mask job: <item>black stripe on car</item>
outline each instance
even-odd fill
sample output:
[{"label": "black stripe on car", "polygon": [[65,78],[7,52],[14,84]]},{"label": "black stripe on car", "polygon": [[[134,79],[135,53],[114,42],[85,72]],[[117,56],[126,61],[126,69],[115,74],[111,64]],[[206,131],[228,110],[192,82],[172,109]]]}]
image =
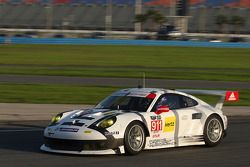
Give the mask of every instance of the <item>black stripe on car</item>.
[{"label": "black stripe on car", "polygon": [[142,121],[148,130],[148,128],[147,122],[143,115],[138,112],[134,112],[136,115],[141,116],[139,117],[143,120]]},{"label": "black stripe on car", "polygon": [[84,123],[76,122],[72,121],[74,122],[65,122],[60,125],[76,126],[82,127],[82,126],[86,124]]},{"label": "black stripe on car", "polygon": [[110,133],[107,129],[103,128],[97,126],[97,124],[106,119],[114,117],[121,114],[122,113],[117,113],[115,114],[109,115],[102,118],[98,120],[89,126],[87,127],[90,129],[96,130],[97,131],[104,135],[107,139],[107,143],[111,149],[112,146],[113,148],[113,150],[119,149],[120,148],[118,147],[123,145],[123,138],[121,143],[120,139],[118,142],[115,138],[112,133]]},{"label": "black stripe on car", "polygon": [[91,120],[96,119],[92,117],[88,117],[82,116],[84,117],[80,116],[76,116],[78,117],[74,117],[74,119],[78,119],[87,120]]}]

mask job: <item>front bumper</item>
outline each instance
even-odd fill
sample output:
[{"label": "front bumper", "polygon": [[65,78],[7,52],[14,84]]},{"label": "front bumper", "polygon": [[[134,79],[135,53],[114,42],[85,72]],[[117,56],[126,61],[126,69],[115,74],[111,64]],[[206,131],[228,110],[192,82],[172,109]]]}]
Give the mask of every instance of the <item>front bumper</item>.
[{"label": "front bumper", "polygon": [[114,154],[123,154],[124,152],[124,147],[122,146],[118,148],[120,150],[114,150],[110,149],[104,150],[95,150],[89,151],[91,150],[87,151],[88,150],[82,151],[74,151],[58,150],[52,149],[48,147],[43,144],[40,148],[42,151],[56,153],[69,154],[86,155],[97,155]]},{"label": "front bumper", "polygon": [[116,139],[111,141],[109,140],[76,140],[60,139],[44,137],[44,145],[42,145],[40,149],[44,151],[51,152],[61,153],[78,154],[119,154],[124,153],[123,144],[123,139]]}]

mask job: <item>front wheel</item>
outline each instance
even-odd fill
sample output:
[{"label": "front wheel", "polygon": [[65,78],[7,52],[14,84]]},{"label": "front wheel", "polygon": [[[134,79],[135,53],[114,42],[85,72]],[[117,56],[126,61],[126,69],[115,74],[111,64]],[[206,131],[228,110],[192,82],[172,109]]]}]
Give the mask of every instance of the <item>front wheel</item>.
[{"label": "front wheel", "polygon": [[125,132],[124,141],[125,153],[129,155],[133,155],[137,154],[143,150],[145,146],[145,132],[143,126],[138,122],[131,122],[133,123],[129,124]]},{"label": "front wheel", "polygon": [[208,146],[214,146],[218,145],[221,141],[223,137],[223,124],[221,120],[218,116],[214,115],[211,115],[207,120],[205,124],[204,131],[204,136],[205,144]]}]

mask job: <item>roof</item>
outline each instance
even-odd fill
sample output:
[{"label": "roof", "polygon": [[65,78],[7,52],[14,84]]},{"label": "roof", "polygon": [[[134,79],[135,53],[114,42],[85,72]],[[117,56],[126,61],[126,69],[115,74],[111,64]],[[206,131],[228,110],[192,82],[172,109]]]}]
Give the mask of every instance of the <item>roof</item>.
[{"label": "roof", "polygon": [[169,90],[157,88],[129,88],[127,89],[123,89],[113,93],[112,96],[123,96],[127,95],[128,96],[132,96],[145,97],[151,93],[160,94],[166,93],[169,92],[174,92],[171,90]]}]

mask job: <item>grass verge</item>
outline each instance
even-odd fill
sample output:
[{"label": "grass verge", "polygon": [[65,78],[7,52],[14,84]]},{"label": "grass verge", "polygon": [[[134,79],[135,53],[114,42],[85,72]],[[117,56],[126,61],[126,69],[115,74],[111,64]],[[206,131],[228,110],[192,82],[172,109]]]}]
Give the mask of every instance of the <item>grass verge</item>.
[{"label": "grass verge", "polygon": [[173,68],[167,69],[163,68],[163,69],[159,68],[151,69],[147,68],[119,67],[116,68],[112,67],[101,68],[97,67],[54,67],[56,66],[50,67],[39,67],[31,66],[21,67],[11,66],[13,67],[0,66],[0,74],[28,75],[37,75],[60,76],[67,76],[90,77],[115,77],[134,78],[138,78],[142,77],[142,72],[145,72],[147,78],[169,79],[184,80],[203,80],[226,81],[237,81],[250,82],[250,70],[242,70],[236,69],[232,70],[222,69],[198,69],[200,68],[193,69]]},{"label": "grass verge", "polygon": [[222,48],[205,48],[183,47],[171,47],[149,46],[95,46],[73,45],[0,45],[0,74],[12,74],[35,75],[58,75],[69,76],[112,77],[141,77],[141,73],[145,71],[148,78],[180,79],[201,80],[243,81],[250,81],[250,49]]},{"label": "grass verge", "polygon": [[[67,104],[97,104],[101,100],[115,91],[122,88],[116,87],[97,87],[93,86],[91,87],[87,87],[72,85],[52,85],[44,84],[40,85],[24,84],[0,84],[0,103],[36,103],[40,104],[44,103]],[[224,103],[227,105],[250,106],[250,90],[240,90],[240,101],[236,103]],[[197,96],[211,104],[215,103],[218,97],[212,96]]]}]

